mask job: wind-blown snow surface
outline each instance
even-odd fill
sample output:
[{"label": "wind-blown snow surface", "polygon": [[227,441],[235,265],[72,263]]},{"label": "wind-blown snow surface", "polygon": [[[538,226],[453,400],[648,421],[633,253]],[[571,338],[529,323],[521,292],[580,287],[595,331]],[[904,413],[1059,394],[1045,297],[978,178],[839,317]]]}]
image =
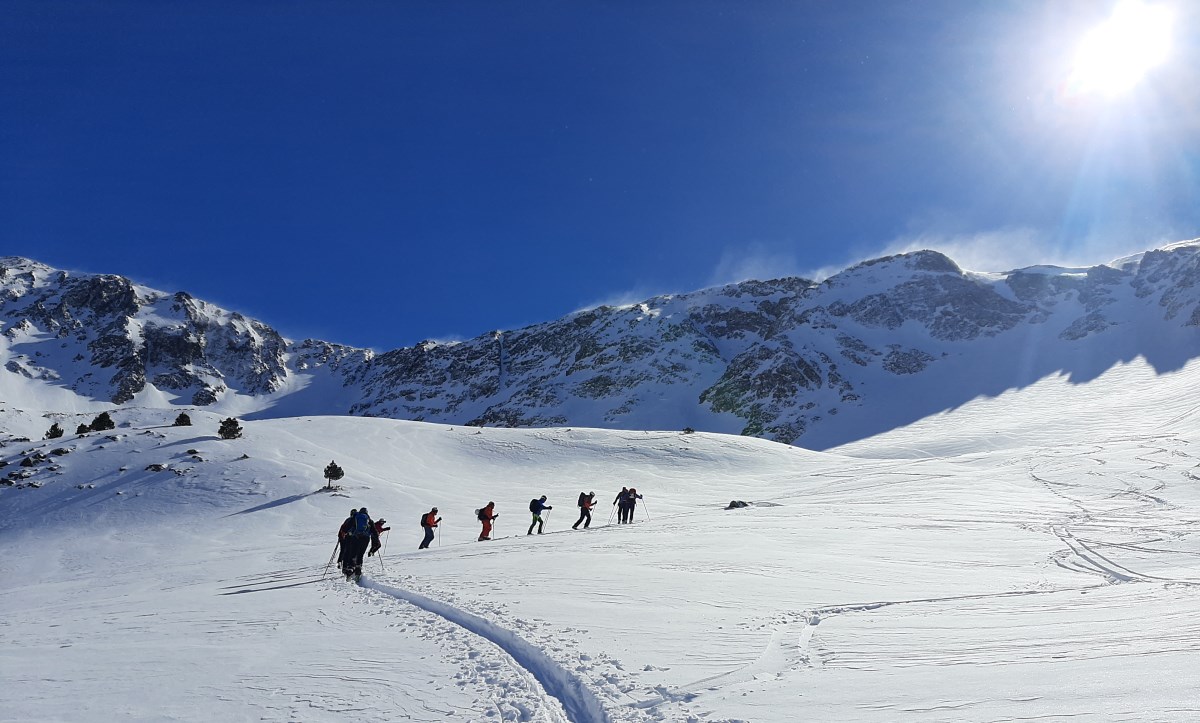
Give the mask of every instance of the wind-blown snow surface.
[{"label": "wind-blown snow surface", "polygon": [[[1124,719],[1193,720],[1200,716],[1200,445],[1193,439],[1200,371],[1194,365],[1157,379],[1174,393],[1157,397],[1152,415],[1118,383],[1079,386],[1050,380],[824,454],[749,438],[673,432],[476,429],[367,418],[315,417],[246,422],[244,439],[217,440],[218,415],[195,413],[193,427],[169,428],[170,412],[118,410],[116,431],[4,447],[10,468],[33,448],[48,454],[22,488],[0,487],[0,720],[389,720],[684,721]],[[322,573],[342,518],[360,504],[393,525],[382,560],[370,557],[361,586]],[[609,502],[624,483],[646,494],[633,526],[608,525]],[[528,499],[545,493],[553,507],[545,536],[526,536]],[[594,489],[601,503],[590,531],[571,531],[577,494]],[[419,552],[418,516],[434,504],[445,518],[440,540]],[[473,510],[492,499],[498,504],[497,541],[478,542]],[[347,471],[340,493],[322,492],[321,470],[333,458]],[[1044,418],[1059,400],[1094,419]],[[1109,373],[1152,375],[1136,363]],[[732,498],[753,503],[745,509],[722,510]]]}]

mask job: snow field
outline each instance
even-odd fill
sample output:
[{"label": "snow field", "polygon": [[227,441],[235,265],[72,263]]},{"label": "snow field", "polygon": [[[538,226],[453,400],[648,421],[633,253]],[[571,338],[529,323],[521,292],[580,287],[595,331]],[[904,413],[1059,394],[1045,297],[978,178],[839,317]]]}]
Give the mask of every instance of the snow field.
[{"label": "snow field", "polygon": [[[298,418],[247,422],[244,440],[216,440],[217,415],[193,414],[194,428],[168,428],[162,411],[129,412],[113,433],[25,445],[71,449],[37,474],[41,488],[0,489],[0,538],[13,553],[0,558],[0,658],[0,720],[344,720],[347,716],[438,721],[1008,720],[1030,718],[1185,720],[1196,718],[1200,538],[1196,534],[1200,448],[1187,434],[1187,409],[1162,407],[1153,424],[1099,425],[1093,438],[1062,434],[1045,415],[1068,394],[1086,409],[1102,407],[1082,389],[1050,384],[971,404],[955,413],[824,454],[739,437],[671,432],[476,429],[359,418]],[[338,526],[351,507],[364,505],[392,526],[383,560],[368,558],[361,587],[323,573]],[[612,497],[629,482],[647,496],[632,526],[607,525]],[[417,517],[436,504],[445,520],[439,543],[419,552]],[[526,536],[528,499],[544,493],[554,507],[544,536]],[[579,491],[596,491],[599,502],[590,531],[571,531]],[[976,445],[980,431],[955,419],[1004,419],[1004,444]],[[473,509],[497,501],[497,540],[480,544]],[[322,492],[321,471],[331,458],[347,469],[340,492]],[[1136,398],[1113,397],[1113,408],[1140,409]],[[751,501],[747,509],[723,510],[731,498]],[[917,456],[917,442],[941,452]]]}]

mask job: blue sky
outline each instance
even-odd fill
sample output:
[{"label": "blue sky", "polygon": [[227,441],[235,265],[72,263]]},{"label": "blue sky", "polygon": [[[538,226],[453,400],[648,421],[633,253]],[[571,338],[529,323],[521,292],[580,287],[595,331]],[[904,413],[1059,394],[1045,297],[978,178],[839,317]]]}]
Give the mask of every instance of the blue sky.
[{"label": "blue sky", "polygon": [[1196,9],[1176,2],[1171,55],[1135,88],[1115,98],[1074,94],[1064,87],[1080,37],[1108,16],[1113,4],[1095,0],[856,2],[493,2],[10,2],[0,10],[0,251],[71,269],[122,274],[167,291],[182,290],[262,319],[288,334],[385,349],[433,338],[461,338],[550,319],[593,304],[696,289],[737,278],[830,273],[858,260],[918,246],[942,248],[970,269],[993,270],[1041,262],[1090,263],[1200,234],[1200,88]]}]

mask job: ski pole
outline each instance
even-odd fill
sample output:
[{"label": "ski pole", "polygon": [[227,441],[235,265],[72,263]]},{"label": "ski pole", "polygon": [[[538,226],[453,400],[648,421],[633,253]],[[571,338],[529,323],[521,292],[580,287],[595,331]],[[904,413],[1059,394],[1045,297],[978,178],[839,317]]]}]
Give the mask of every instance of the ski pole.
[{"label": "ski pole", "polygon": [[322,580],[325,578],[332,563],[337,553],[338,548],[341,544],[341,540],[337,540],[335,544],[334,550],[324,571],[322,576]]},{"label": "ski pole", "polygon": [[384,540],[380,550],[378,551],[378,555],[381,566],[381,571],[386,572],[382,558],[384,552],[386,548],[387,532],[384,532]]},{"label": "ski pole", "polygon": [[650,521],[650,516],[648,512],[648,506],[645,501],[645,500],[642,501],[643,505],[643,508],[646,518],[647,521]]},{"label": "ski pole", "polygon": [[441,527],[440,522],[437,528],[437,533],[438,545],[440,549],[441,543],[441,538],[440,533],[441,531]]},{"label": "ski pole", "polygon": [[610,512],[610,516],[607,523],[611,525],[613,518],[615,515],[617,510],[615,502],[614,504],[611,511]]}]

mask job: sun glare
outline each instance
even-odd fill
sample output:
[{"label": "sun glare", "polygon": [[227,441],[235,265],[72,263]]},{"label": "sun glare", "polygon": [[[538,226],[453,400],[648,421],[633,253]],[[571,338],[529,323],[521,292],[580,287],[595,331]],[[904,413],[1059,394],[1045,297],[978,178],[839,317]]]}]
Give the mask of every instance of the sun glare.
[{"label": "sun glare", "polygon": [[1088,33],[1079,47],[1070,85],[1077,92],[1116,96],[1134,87],[1149,70],[1160,64],[1166,59],[1170,45],[1171,15],[1163,6],[1149,6],[1135,0],[1127,0],[1118,5],[1108,20]]}]

